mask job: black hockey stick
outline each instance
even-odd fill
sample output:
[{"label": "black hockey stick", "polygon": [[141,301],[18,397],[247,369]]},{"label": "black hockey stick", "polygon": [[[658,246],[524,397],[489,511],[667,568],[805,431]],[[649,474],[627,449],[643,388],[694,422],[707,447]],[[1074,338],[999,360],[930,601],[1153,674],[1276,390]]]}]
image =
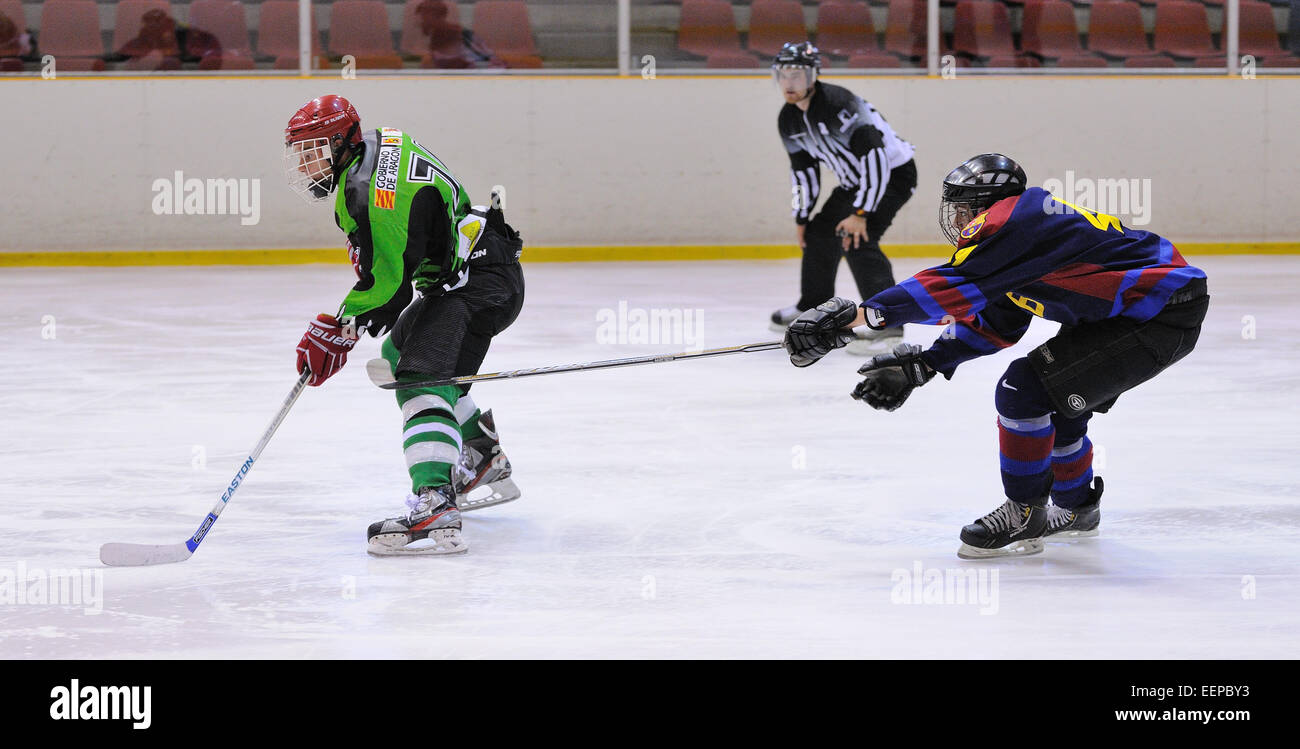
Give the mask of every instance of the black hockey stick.
[{"label": "black hockey stick", "polygon": [[743,353],[749,353],[782,348],[781,340],[690,352],[654,355],[621,359],[513,370],[433,380],[398,382],[393,376],[389,362],[383,359],[373,359],[367,363],[367,373],[373,383],[382,388],[391,390],[469,384],[487,381],[578,371],[583,371],[702,358]]},{"label": "black hockey stick", "polygon": [[140,566],[173,563],[187,560],[196,550],[245,478],[279,426],[306,386],[312,374],[308,371],[302,374],[284,401],[280,409],[253,450],[247,457],[220,498],[193,536],[183,542],[157,545],[122,543],[107,543],[101,546],[100,559],[106,566]]}]

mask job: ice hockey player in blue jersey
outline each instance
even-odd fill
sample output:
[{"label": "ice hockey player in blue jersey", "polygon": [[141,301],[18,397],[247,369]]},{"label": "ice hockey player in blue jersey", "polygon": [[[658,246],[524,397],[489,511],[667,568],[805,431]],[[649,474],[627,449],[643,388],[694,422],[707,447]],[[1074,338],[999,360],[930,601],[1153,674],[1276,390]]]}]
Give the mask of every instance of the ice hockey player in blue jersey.
[{"label": "ice hockey player in blue jersey", "polygon": [[876,329],[908,323],[949,325],[929,349],[906,343],[872,359],[858,371],[865,377],[851,395],[876,409],[893,411],[938,372],[949,380],[960,363],[1011,346],[1022,337],[1034,315],[1061,323],[1060,332],[1026,356],[1012,361],[995,387],[1004,504],[961,530],[960,557],[973,558],[1042,552],[1044,538],[1063,540],[1097,534],[1102,478],[1093,476],[1087,425],[1093,413],[1107,413],[1121,394],[1150,379],[1192,351],[1209,304],[1205,272],[1187,264],[1173,244],[1156,234],[1126,227],[1114,217],[1067,203],[1039,188],[1028,187],[1024,169],[1003,154],[981,154],[956,167],[943,181],[940,227],[957,250],[946,264],[922,271],[860,303],[835,297],[802,314],[789,326],[783,343],[795,366],[807,366],[853,339],[850,328],[864,324]]}]

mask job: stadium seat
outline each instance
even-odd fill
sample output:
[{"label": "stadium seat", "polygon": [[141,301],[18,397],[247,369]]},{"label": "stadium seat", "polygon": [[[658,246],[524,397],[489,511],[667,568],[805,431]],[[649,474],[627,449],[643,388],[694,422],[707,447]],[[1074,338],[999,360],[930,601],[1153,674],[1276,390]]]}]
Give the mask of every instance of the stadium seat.
[{"label": "stadium seat", "polygon": [[[299,10],[297,0],[265,0],[260,7],[258,30],[257,51],[259,55],[276,58],[274,69],[296,69],[298,65],[298,26]],[[311,16],[313,53],[319,55],[321,48],[320,33],[317,26],[317,16],[314,11]]]},{"label": "stadium seat", "polygon": [[1099,57],[1085,53],[1078,55],[1065,55],[1060,57],[1055,60],[1055,67],[1064,68],[1105,68],[1109,67],[1107,61]]},{"label": "stadium seat", "polygon": [[715,69],[750,69],[762,67],[762,63],[757,58],[750,54],[742,51],[727,51],[710,54],[706,61],[706,68]]},{"label": "stadium seat", "polygon": [[912,59],[924,56],[927,50],[926,31],[926,0],[889,0],[889,5],[884,46],[886,51],[904,58]]},{"label": "stadium seat", "polygon": [[[120,0],[116,7],[111,50],[115,52],[121,50],[130,42],[138,37],[145,28],[145,15],[151,10],[162,10],[175,22],[176,16],[168,0]],[[174,37],[170,40],[173,48],[176,46]],[[177,47],[172,54],[180,54]]]},{"label": "stadium seat", "polygon": [[748,49],[766,57],[775,56],[786,42],[806,41],[809,37],[803,14],[802,5],[796,0],[753,0],[749,24]]},{"label": "stadium seat", "polygon": [[725,0],[682,0],[677,47],[685,52],[706,57],[717,52],[731,52],[740,50],[739,38],[731,4]]},{"label": "stadium seat", "polygon": [[1124,67],[1129,68],[1159,68],[1178,67],[1173,59],[1165,55],[1159,54],[1148,54],[1146,55],[1137,55],[1129,57],[1124,60]]},{"label": "stadium seat", "polygon": [[221,46],[223,54],[251,56],[252,52],[243,4],[237,0],[195,0],[189,7],[189,27],[202,30],[216,37]]},{"label": "stadium seat", "polygon": [[997,55],[991,56],[984,60],[983,67],[992,68],[1018,68],[1041,67],[1041,61],[1036,58],[1030,56],[1009,54],[1010,55]]},{"label": "stadium seat", "polygon": [[1239,53],[1243,55],[1252,55],[1259,59],[1286,54],[1280,44],[1272,8],[1268,3],[1243,0],[1240,4],[1239,43]]},{"label": "stadium seat", "polygon": [[1152,51],[1147,42],[1140,9],[1136,3],[1125,0],[1099,0],[1091,5],[1087,46],[1090,51],[1116,58],[1150,55]]},{"label": "stadium seat", "polygon": [[[430,52],[430,38],[421,30],[421,21],[416,9],[427,0],[407,0],[404,7],[401,34],[398,49],[403,54],[418,56],[422,56]],[[446,11],[446,15],[443,21],[449,25],[460,26],[460,11],[457,3],[446,0],[438,0]]]},{"label": "stadium seat", "polygon": [[897,68],[901,67],[899,59],[892,55],[877,51],[851,55],[844,66],[850,68],[864,68],[868,69],[879,68]]},{"label": "stadium seat", "polygon": [[333,56],[351,55],[358,58],[358,67],[362,58],[393,55],[395,51],[385,4],[380,0],[336,0],[331,6],[328,47],[327,52]]},{"label": "stadium seat", "polygon": [[91,69],[80,65],[87,64],[86,59],[103,57],[104,51],[97,4],[92,0],[47,0],[41,9],[39,35],[39,48],[42,53],[53,55],[57,58],[58,69]]},{"label": "stadium seat", "polygon": [[827,0],[818,7],[816,44],[823,53],[840,56],[851,56],[876,52],[878,47],[869,6],[864,2],[848,2],[841,0]]},{"label": "stadium seat", "polygon": [[1264,68],[1300,68],[1300,57],[1288,55],[1269,57],[1257,62],[1258,66]]},{"label": "stadium seat", "polygon": [[1015,55],[1016,51],[1012,38],[1007,8],[1003,4],[986,0],[960,0],[955,7],[953,27],[953,48],[956,52],[980,58],[998,56]]},{"label": "stadium seat", "polygon": [[1193,58],[1213,55],[1218,52],[1211,39],[1206,9],[1201,3],[1188,0],[1158,0],[1154,31],[1154,50],[1178,58]]},{"label": "stadium seat", "polygon": [[1063,0],[1029,0],[1024,6],[1021,46],[1023,50],[1046,58],[1056,58],[1064,56],[1080,56],[1084,54],[1076,24],[1073,7]]},{"label": "stadium seat", "polygon": [[538,53],[526,5],[522,0],[481,0],[473,6],[473,34],[510,68],[542,68],[542,60]]},{"label": "stadium seat", "polygon": [[1213,56],[1205,56],[1196,58],[1191,61],[1191,66],[1197,68],[1226,68],[1227,64],[1226,55],[1215,55]]}]

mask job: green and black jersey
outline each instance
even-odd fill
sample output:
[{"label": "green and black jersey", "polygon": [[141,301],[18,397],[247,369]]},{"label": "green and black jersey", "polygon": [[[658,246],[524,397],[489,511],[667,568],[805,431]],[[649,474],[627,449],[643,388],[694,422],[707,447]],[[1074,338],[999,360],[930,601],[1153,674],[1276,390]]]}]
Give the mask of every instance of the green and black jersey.
[{"label": "green and black jersey", "polygon": [[411,284],[423,292],[450,291],[465,283],[467,261],[481,224],[466,220],[472,206],[464,188],[441,161],[401,130],[382,128],[365,133],[363,154],[344,170],[334,206],[337,225],[348,235],[359,280],[344,300],[342,315],[375,328],[388,328],[412,299]]}]

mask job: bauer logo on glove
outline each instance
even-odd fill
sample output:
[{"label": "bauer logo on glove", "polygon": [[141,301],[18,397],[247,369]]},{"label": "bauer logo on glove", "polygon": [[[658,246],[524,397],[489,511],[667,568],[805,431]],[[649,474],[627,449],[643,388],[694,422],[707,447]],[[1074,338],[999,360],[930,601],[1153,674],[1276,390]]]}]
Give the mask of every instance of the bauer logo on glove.
[{"label": "bauer logo on glove", "polygon": [[358,338],[354,328],[346,330],[339,320],[329,314],[320,314],[315,321],[310,322],[307,332],[303,336],[296,349],[297,357],[296,364],[299,374],[309,371],[313,374],[308,383],[313,386],[319,386],[345,365],[348,353],[354,346]]}]

